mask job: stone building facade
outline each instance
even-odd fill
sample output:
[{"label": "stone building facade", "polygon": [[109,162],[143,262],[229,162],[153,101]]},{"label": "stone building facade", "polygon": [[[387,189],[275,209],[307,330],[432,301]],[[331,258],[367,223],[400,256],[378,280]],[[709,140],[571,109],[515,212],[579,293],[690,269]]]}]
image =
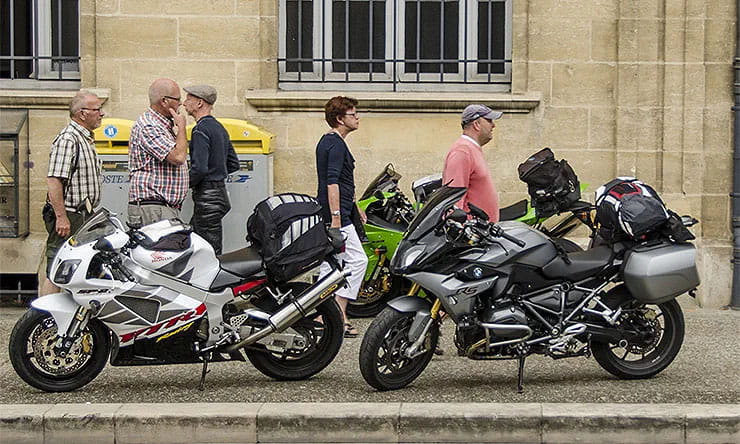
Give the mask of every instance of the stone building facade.
[{"label": "stone building facade", "polygon": [[[480,102],[505,112],[485,153],[505,205],[526,197],[526,186],[516,178],[516,166],[536,150],[549,145],[559,157],[568,159],[582,181],[590,184],[587,197],[601,184],[619,175],[633,175],[653,185],[675,212],[691,214],[702,221],[695,229],[703,281],[698,297],[702,306],[715,307],[729,304],[732,256],[730,205],[732,169],[732,61],[735,50],[735,0],[509,0],[510,81],[505,87],[428,85],[420,91],[379,91],[360,85],[281,88],[278,59],[281,55],[281,8],[287,8],[284,0],[80,0],[80,84],[107,97],[105,109],[109,117],[133,119],[147,107],[147,87],[157,77],[171,77],[183,85],[209,82],[219,90],[216,116],[247,119],[275,134],[275,192],[292,191],[315,193],[314,147],[326,127],[321,110],[323,103],[334,94],[348,94],[360,99],[361,128],[348,139],[357,161],[356,180],[361,188],[390,161],[404,176],[402,184],[407,192],[413,179],[440,171],[446,149],[460,133],[459,112],[467,103]],[[28,108],[31,158],[31,235],[23,239],[0,239],[0,268],[17,272],[40,269],[44,232],[40,211],[45,195],[45,176],[50,141],[68,119],[64,109],[73,91],[62,89],[16,89],[12,87],[0,90],[0,108]]]}]

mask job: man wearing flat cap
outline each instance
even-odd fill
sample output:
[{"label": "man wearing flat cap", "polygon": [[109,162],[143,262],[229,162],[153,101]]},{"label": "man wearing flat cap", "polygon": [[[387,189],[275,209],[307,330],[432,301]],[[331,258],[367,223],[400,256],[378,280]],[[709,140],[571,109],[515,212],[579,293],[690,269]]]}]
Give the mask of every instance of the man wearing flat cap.
[{"label": "man wearing flat cap", "polygon": [[451,147],[446,155],[443,171],[443,183],[455,187],[466,187],[467,191],[457,206],[468,212],[470,202],[485,211],[492,222],[499,222],[499,201],[497,192],[484,157],[482,147],[492,139],[492,132],[495,127],[494,121],[502,116],[501,112],[494,111],[484,105],[476,104],[471,104],[463,110],[461,122],[463,133]]},{"label": "man wearing flat cap", "polygon": [[187,113],[197,121],[193,129],[190,144],[190,155],[191,165],[189,175],[194,205],[193,215],[190,222],[195,232],[209,242],[218,256],[222,253],[222,219],[231,208],[224,182],[228,175],[240,169],[238,159],[226,129],[211,115],[213,106],[217,98],[217,91],[210,85],[196,85],[183,88],[187,95],[183,105]]}]

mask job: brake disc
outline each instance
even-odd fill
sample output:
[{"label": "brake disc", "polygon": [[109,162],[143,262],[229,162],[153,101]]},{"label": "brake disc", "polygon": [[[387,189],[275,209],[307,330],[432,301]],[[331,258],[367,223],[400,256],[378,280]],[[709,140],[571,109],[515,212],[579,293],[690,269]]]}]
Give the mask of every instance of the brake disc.
[{"label": "brake disc", "polygon": [[91,335],[83,332],[82,336],[75,341],[69,351],[65,356],[61,356],[58,352],[57,344],[60,339],[57,334],[57,327],[49,322],[45,322],[32,333],[31,342],[34,357],[37,364],[41,369],[51,374],[60,376],[73,373],[83,366],[87,361],[92,350]]}]

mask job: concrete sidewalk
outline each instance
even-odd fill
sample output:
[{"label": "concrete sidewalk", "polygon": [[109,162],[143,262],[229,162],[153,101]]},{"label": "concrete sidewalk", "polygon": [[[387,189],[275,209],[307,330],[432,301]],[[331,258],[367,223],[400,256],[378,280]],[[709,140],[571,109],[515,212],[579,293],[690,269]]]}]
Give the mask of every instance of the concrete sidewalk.
[{"label": "concrete sidewalk", "polygon": [[325,443],[398,443],[460,442],[555,443],[587,442],[613,443],[740,443],[740,404],[656,404],[452,403],[188,403],[182,404],[4,404],[0,410],[0,443],[116,443]]}]

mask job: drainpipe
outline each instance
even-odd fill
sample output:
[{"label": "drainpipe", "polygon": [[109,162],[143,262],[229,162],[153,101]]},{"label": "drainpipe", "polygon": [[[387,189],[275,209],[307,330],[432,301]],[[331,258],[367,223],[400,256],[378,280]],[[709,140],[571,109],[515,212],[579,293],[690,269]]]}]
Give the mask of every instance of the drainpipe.
[{"label": "drainpipe", "polygon": [[733,253],[733,274],[731,308],[736,310],[740,310],[740,0],[738,0],[736,6],[737,13],[736,30],[736,53],[733,64],[734,70],[734,105],[732,108],[734,116],[733,147],[733,191],[731,195],[732,203],[732,220],[734,244]]}]

